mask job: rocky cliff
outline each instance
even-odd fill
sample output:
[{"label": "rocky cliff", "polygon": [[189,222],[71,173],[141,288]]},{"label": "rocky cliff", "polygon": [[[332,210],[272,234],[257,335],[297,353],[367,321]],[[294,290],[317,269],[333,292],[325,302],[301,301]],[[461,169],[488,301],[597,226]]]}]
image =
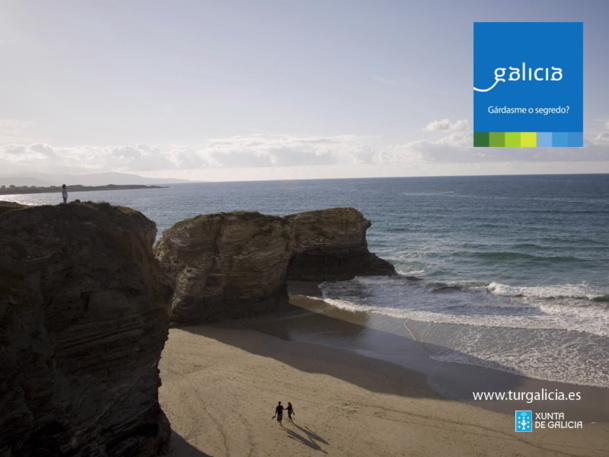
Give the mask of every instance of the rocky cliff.
[{"label": "rocky cliff", "polygon": [[347,280],[357,276],[388,275],[395,274],[395,268],[388,262],[379,258],[368,250],[365,231],[372,225],[360,212],[352,208],[336,208],[332,209],[306,212],[292,215],[286,218],[292,243],[292,256],[288,270],[288,279],[312,281],[328,281]]},{"label": "rocky cliff", "polygon": [[337,208],[297,214],[283,218],[253,213],[236,213],[204,215],[180,222],[165,232],[155,247],[155,252],[174,288],[171,319],[174,324],[185,325],[256,315],[269,312],[288,301],[286,278],[317,281],[347,279],[360,275],[382,275],[395,273],[393,266],[368,251],[365,234],[370,224],[358,211],[350,208]]},{"label": "rocky cliff", "polygon": [[287,225],[283,218],[251,213],[228,213],[204,215],[180,222],[165,232],[155,247],[155,253],[168,276],[172,279],[174,290],[171,319],[175,324],[191,324],[209,321],[219,321],[229,318],[246,317],[269,312],[288,300],[286,281],[287,268],[291,255]]},{"label": "rocky cliff", "polygon": [[0,456],[154,456],[165,447],[169,437],[169,425],[156,399],[160,381],[157,366],[168,329],[167,293],[151,250],[156,231],[155,224],[136,211],[103,204],[70,204],[64,205],[32,207],[20,207],[14,204],[0,205],[0,435]]}]

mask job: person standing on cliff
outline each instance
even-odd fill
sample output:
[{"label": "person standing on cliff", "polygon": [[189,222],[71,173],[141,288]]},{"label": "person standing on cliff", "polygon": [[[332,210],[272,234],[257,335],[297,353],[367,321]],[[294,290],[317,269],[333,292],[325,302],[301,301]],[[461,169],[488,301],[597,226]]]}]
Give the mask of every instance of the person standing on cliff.
[{"label": "person standing on cliff", "polygon": [[63,184],[62,187],[62,192],[63,202],[64,204],[67,203],[68,194],[67,189],[65,184]]},{"label": "person standing on cliff", "polygon": [[278,404],[275,409],[275,414],[272,418],[278,417],[277,418],[277,420],[282,427],[282,419],[284,407],[282,406],[280,401],[279,400]]}]

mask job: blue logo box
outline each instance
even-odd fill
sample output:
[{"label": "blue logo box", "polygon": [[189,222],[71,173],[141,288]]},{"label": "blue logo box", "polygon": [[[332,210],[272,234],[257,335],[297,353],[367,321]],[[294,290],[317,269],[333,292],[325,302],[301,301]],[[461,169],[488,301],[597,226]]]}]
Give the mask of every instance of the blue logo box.
[{"label": "blue logo box", "polygon": [[[583,146],[583,22],[476,22],[474,26],[474,82],[473,87],[474,109],[474,146],[532,147]],[[491,141],[492,133],[503,133],[507,141]],[[528,133],[535,133],[534,142]],[[494,134],[495,139],[502,137]],[[515,132],[519,135],[507,135]]]},{"label": "blue logo box", "polygon": [[528,410],[515,410],[515,432],[533,432],[533,416],[532,411]]}]

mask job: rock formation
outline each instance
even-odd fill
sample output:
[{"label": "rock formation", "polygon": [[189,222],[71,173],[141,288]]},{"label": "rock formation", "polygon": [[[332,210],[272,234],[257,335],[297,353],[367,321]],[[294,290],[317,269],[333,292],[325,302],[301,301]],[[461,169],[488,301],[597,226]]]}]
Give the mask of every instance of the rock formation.
[{"label": "rock formation", "polygon": [[336,208],[292,215],[284,218],[252,213],[227,213],[199,216],[179,223],[165,232],[155,247],[155,252],[174,287],[171,321],[180,326],[256,315],[272,311],[288,300],[286,278],[317,281],[350,279],[356,275],[383,275],[396,273],[393,266],[368,251],[365,234],[370,224],[358,211],[350,208]]},{"label": "rock formation", "polygon": [[365,233],[370,223],[355,209],[341,208],[297,214],[283,218],[255,213],[237,213],[206,215],[183,221],[166,231],[154,250],[161,264],[153,256],[151,247],[156,233],[155,224],[136,211],[100,203],[29,207],[7,202],[0,203],[0,390],[0,456],[93,456],[100,457],[119,456],[140,457],[156,456],[166,448],[169,438],[169,424],[158,403],[159,372],[157,367],[169,324],[169,302],[171,297],[171,320],[181,325],[263,314],[288,301],[286,278],[320,281],[346,279],[359,275],[396,273],[391,265],[367,251]]},{"label": "rock formation", "polygon": [[54,206],[22,207],[14,204],[0,205],[0,418],[0,456],[156,456],[168,443],[170,425],[156,400],[160,381],[157,366],[168,330],[167,289],[163,288],[160,270],[151,250],[156,231],[155,224],[136,211],[103,204],[71,204]]},{"label": "rock formation", "polygon": [[388,275],[395,274],[395,268],[388,262],[379,258],[368,250],[365,231],[372,225],[360,212],[352,208],[335,208],[333,209],[305,212],[292,215],[287,217],[292,245],[293,256],[288,269],[288,279],[311,281],[334,281],[351,279],[356,276]]},{"label": "rock formation", "polygon": [[247,317],[268,312],[287,302],[286,272],[291,255],[285,219],[254,213],[220,213],[222,214],[203,215],[178,223],[165,232],[155,247],[155,253],[174,285],[171,321],[177,324],[191,324],[209,321],[220,321],[228,318]]}]

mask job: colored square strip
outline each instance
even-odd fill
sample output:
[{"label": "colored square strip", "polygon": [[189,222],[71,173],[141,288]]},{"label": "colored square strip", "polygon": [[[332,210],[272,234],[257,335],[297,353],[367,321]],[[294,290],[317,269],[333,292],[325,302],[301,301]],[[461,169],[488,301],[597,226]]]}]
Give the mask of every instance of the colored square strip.
[{"label": "colored square strip", "polygon": [[474,147],[583,147],[583,132],[474,132]]}]

